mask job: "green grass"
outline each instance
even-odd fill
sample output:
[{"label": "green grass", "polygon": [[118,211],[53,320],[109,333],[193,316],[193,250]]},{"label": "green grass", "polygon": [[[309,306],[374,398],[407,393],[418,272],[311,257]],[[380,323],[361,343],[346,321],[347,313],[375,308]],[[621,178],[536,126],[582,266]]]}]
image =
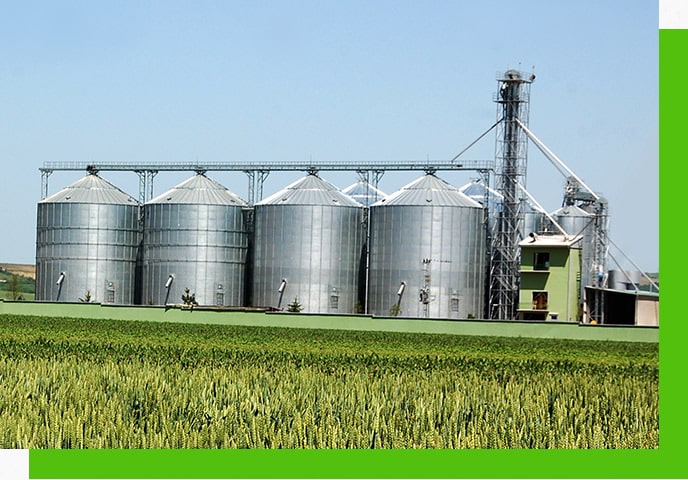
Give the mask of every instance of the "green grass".
[{"label": "green grass", "polygon": [[549,448],[658,448],[658,346],[654,344],[473,337],[373,332],[357,332],[40,318],[0,315],[0,379],[5,387],[0,395],[0,448]]},{"label": "green grass", "polygon": [[[4,284],[0,286],[0,299],[7,300],[13,300],[13,296],[12,292],[4,288]],[[35,293],[19,292],[22,300],[31,301],[35,300]]]},{"label": "green grass", "polygon": [[[13,300],[15,295],[20,296],[25,300],[33,300],[35,297],[35,280],[21,275],[15,275],[7,271],[0,270],[0,299],[6,299]],[[12,287],[13,277],[16,277],[16,292],[12,291]]]}]

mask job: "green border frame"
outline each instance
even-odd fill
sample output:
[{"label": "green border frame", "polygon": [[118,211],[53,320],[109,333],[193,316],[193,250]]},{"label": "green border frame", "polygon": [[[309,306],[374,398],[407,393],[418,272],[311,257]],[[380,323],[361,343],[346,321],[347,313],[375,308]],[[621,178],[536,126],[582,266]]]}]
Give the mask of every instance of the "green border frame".
[{"label": "green border frame", "polygon": [[658,450],[598,450],[594,451],[572,450],[359,450],[93,450],[80,451],[36,450],[30,452],[30,478],[298,478],[548,478],[564,477],[583,478],[630,478],[639,477],[656,478],[677,475],[676,467],[662,461],[665,455]]},{"label": "green border frame", "polygon": [[[664,235],[666,226],[681,220],[680,215],[670,218],[679,202],[674,193],[684,190],[682,173],[686,170],[681,161],[686,154],[683,139],[687,107],[685,67],[678,62],[688,53],[688,30],[659,30],[660,116],[660,268],[663,286],[661,306],[664,322],[660,329],[660,448],[656,450],[419,450],[398,451],[280,450],[267,451],[253,450],[83,450],[79,451],[33,450],[29,452],[29,478],[364,478],[688,478],[684,449],[688,424],[682,399],[683,367],[687,359],[684,345],[686,327],[679,315],[677,288],[679,284],[680,257],[673,258],[669,253],[678,252],[678,236]],[[619,81],[633,81],[633,53],[629,51],[629,70],[620,73]]]}]

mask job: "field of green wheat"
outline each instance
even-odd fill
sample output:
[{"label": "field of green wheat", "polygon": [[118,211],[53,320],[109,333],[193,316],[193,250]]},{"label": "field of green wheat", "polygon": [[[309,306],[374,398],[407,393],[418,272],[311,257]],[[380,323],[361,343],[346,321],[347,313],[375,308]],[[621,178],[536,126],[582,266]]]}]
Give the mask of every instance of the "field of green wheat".
[{"label": "field of green wheat", "polygon": [[0,448],[580,448],[658,448],[658,346],[654,344],[363,332],[91,320],[0,315]]}]

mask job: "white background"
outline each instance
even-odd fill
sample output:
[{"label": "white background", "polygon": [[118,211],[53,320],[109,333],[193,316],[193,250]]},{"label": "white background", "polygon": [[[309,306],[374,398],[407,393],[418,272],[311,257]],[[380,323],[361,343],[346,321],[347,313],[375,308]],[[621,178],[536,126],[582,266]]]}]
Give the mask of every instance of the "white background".
[{"label": "white background", "polygon": [[684,0],[659,0],[659,29],[684,29],[688,27],[688,1]]}]

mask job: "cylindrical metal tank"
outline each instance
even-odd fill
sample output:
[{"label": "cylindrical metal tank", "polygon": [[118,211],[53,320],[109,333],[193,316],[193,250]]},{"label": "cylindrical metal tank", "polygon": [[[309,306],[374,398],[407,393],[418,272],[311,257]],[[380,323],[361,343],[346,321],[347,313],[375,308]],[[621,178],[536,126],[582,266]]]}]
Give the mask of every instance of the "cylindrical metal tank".
[{"label": "cylindrical metal tank", "polygon": [[526,203],[524,211],[524,224],[522,233],[524,240],[531,233],[541,233],[543,230],[546,217],[543,213],[539,211],[529,203]]},{"label": "cylindrical metal tank", "polygon": [[[503,195],[494,189],[486,187],[481,181],[477,180],[468,183],[459,188],[460,191],[483,206],[488,203],[490,231],[492,231],[494,224],[494,220],[503,209]],[[526,200],[523,207],[523,224],[521,228],[522,237],[525,238],[532,232],[539,233],[543,230],[545,215],[537,210],[530,202]]]},{"label": "cylindrical metal tank", "polygon": [[369,183],[364,181],[359,181],[350,185],[341,191],[346,194],[361,204],[367,207],[387,196],[384,192],[375,187]]},{"label": "cylindrical metal tank", "polygon": [[198,174],[146,203],[144,207],[143,274],[142,302],[146,304],[182,304],[187,287],[199,305],[242,306],[244,297],[246,260],[248,245],[248,236],[243,210],[247,205],[243,200],[220,184],[202,174]]},{"label": "cylindrical metal tank", "polygon": [[642,272],[635,270],[628,271],[618,270],[608,270],[608,288],[616,290],[635,290],[640,284],[642,277]]},{"label": "cylindrical metal tank", "polygon": [[36,273],[36,300],[71,302],[90,302],[124,304],[133,304],[135,297],[136,263],[141,236],[139,218],[139,206],[137,201],[96,174],[89,174],[71,185],[39,202],[37,208]]},{"label": "cylindrical metal tank", "polygon": [[[575,236],[582,236],[581,246],[582,250],[581,255],[581,274],[580,297],[582,300],[585,286],[592,285],[597,286],[597,280],[592,269],[594,231],[593,216],[582,208],[575,205],[566,205],[550,214],[565,231],[568,235]],[[552,226],[548,230],[556,232],[556,228]]]},{"label": "cylindrical metal tank", "polygon": [[252,305],[257,306],[270,306],[285,309],[297,299],[304,313],[357,313],[362,302],[359,293],[365,236],[363,206],[316,175],[307,175],[255,205],[254,216],[254,228],[253,294]]},{"label": "cylindrical metal tank", "polygon": [[368,312],[375,315],[389,315],[428,318],[482,318],[484,310],[486,267],[486,226],[485,209],[456,188],[433,175],[425,175],[370,207],[370,226],[371,234],[368,297]]},{"label": "cylindrical metal tank", "polygon": [[503,195],[497,191],[484,185],[483,181],[479,180],[474,180],[458,188],[460,191],[470,198],[483,206],[487,203],[489,211],[491,216],[496,216],[497,213],[502,211],[503,207]]},{"label": "cylindrical metal tank", "polygon": [[551,213],[550,216],[554,218],[557,222],[569,235],[574,236],[580,235],[585,236],[585,232],[592,229],[592,215],[576,205],[567,205]]}]

